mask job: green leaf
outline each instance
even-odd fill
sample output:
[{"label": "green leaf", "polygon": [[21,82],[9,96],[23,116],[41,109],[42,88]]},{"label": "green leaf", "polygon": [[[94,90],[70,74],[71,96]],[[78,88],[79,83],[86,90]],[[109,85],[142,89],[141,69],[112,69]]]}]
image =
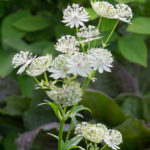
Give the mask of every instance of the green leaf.
[{"label": "green leaf", "polygon": [[28,16],[26,17],[25,17],[13,23],[15,24],[12,25],[18,29],[22,30],[23,31],[30,32],[39,31],[37,30],[42,30],[49,27],[50,23],[49,21],[41,17],[37,16]]},{"label": "green leaf", "polygon": [[4,109],[0,109],[0,112],[4,114],[7,114],[11,116],[22,116],[24,113],[28,108],[30,103],[30,99],[25,97],[12,96],[12,97],[7,98],[6,101],[7,104],[5,108]]},{"label": "green leaf", "polygon": [[144,149],[141,147],[143,144],[143,142],[147,142],[147,145],[150,141],[150,129],[146,127],[145,123],[143,123],[145,122],[137,119],[129,119],[127,120],[123,123],[124,124],[119,125],[116,129],[120,131],[122,133],[123,139],[123,144],[121,144],[121,149],[126,149],[130,150],[137,149]]},{"label": "green leaf", "polygon": [[21,50],[25,51],[23,50],[30,50],[30,48],[28,44],[27,44],[22,40],[18,38],[8,38],[3,41],[5,45],[7,45],[9,47],[19,51]]},{"label": "green leaf", "polygon": [[143,37],[136,35],[128,35],[121,37],[118,42],[119,48],[120,51],[123,56],[130,61],[143,66],[146,67],[147,65],[147,48],[145,43]]},{"label": "green leaf", "polygon": [[134,2],[145,3],[147,1],[145,0],[115,0],[116,2],[121,3],[129,3]]},{"label": "green leaf", "polygon": [[5,17],[3,21],[2,22],[2,28],[1,26],[2,32],[2,41],[8,38],[22,38],[25,34],[25,32],[23,32],[14,28],[12,25],[12,24],[23,17],[26,17],[30,15],[29,11],[25,10],[20,10],[22,11],[19,11],[15,13],[9,15]]},{"label": "green leaf", "polygon": [[77,112],[79,112],[85,110],[89,111],[90,112],[91,112],[89,108],[88,110],[88,108],[81,105],[77,106],[73,106],[71,110],[67,112],[65,119],[66,117],[66,121],[70,116],[71,118],[72,119],[74,124],[75,124],[76,126],[77,122],[76,118],[77,116],[83,118],[83,116]]},{"label": "green leaf", "polygon": [[79,143],[83,138],[82,136],[77,136],[73,138],[68,141],[65,149],[68,150],[72,149],[72,147],[77,146]]},{"label": "green leaf", "polygon": [[53,110],[56,116],[57,116],[60,121],[62,117],[61,118],[61,114],[58,107],[55,103],[51,103],[50,101],[44,100],[44,103],[39,104],[39,106],[42,105],[49,105]]},{"label": "green leaf", "polygon": [[10,74],[13,69],[11,61],[12,61],[12,57],[14,56],[14,53],[8,53],[1,50],[0,51],[0,75],[1,77],[5,77]]},{"label": "green leaf", "polygon": [[150,96],[145,96],[143,99],[144,103],[145,101],[146,109],[145,111],[146,119],[149,123],[150,121]]},{"label": "green leaf", "polygon": [[133,19],[131,24],[128,25],[127,31],[128,31],[141,34],[150,34],[150,18],[142,17],[138,17],[134,19]]},{"label": "green leaf", "polygon": [[15,140],[17,137],[17,133],[13,131],[9,132],[4,140],[3,144],[4,142],[3,146],[4,144],[4,149],[7,150],[17,150],[17,148],[15,144]]},{"label": "green leaf", "polygon": [[122,110],[125,114],[131,116],[129,117],[136,118],[134,117],[141,119],[145,119],[145,112],[146,106],[142,98],[139,97],[131,94],[125,94],[118,96],[116,99],[120,105],[120,106]]},{"label": "green leaf", "polygon": [[[92,117],[93,117],[98,121],[107,123],[112,126],[118,125],[125,121],[127,118],[127,117],[122,111],[116,103],[109,97],[100,92],[94,91],[87,91],[84,96],[83,101],[81,101],[81,105],[82,104],[87,107],[92,111]],[[111,114],[111,118],[110,116]]]},{"label": "green leaf", "polygon": [[98,18],[99,17],[92,8],[86,8],[87,13],[88,11],[89,18],[90,20],[94,20]]}]

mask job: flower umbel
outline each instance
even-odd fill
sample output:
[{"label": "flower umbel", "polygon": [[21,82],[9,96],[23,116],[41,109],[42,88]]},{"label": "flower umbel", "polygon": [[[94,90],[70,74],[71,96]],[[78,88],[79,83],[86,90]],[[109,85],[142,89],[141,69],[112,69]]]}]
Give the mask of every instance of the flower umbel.
[{"label": "flower umbel", "polygon": [[81,7],[77,4],[72,4],[72,6],[68,6],[63,12],[63,19],[65,19],[61,22],[66,23],[67,23],[66,26],[70,26],[72,29],[74,26],[78,28],[80,26],[84,26],[84,22],[88,22],[88,16],[89,18],[87,11],[86,12],[85,8]]},{"label": "flower umbel", "polygon": [[107,18],[112,19],[116,18],[116,10],[113,5],[107,2],[103,1],[99,2],[101,1],[92,1],[91,4],[94,10],[99,16]]},{"label": "flower umbel", "polygon": [[95,26],[89,25],[88,27],[84,26],[81,28],[80,27],[78,34],[77,32],[77,36],[84,39],[84,40],[81,41],[81,43],[93,41],[92,40],[100,39],[102,37],[99,36],[98,38],[99,33],[100,35],[99,31]]},{"label": "flower umbel", "polygon": [[20,51],[20,53],[18,53],[14,56],[12,60],[12,65],[13,63],[14,68],[16,68],[20,66],[21,66],[17,73],[18,74],[22,74],[29,65],[35,58],[36,57],[32,57],[32,53],[30,53],[27,51]]},{"label": "flower umbel", "polygon": [[82,93],[82,89],[80,87],[80,83],[72,81],[73,82],[71,82],[67,84],[63,84],[62,88],[58,87],[57,87],[54,85],[51,89],[53,90],[49,91],[46,92],[49,97],[58,105],[62,105],[63,107],[72,106],[78,103],[81,99]]},{"label": "flower umbel", "polygon": [[58,56],[53,60],[51,67],[47,70],[52,73],[50,76],[51,77],[55,79],[64,78],[67,76],[68,69],[67,65],[67,61],[65,60],[69,57],[65,54],[62,54]]},{"label": "flower umbel", "polygon": [[91,74],[92,70],[90,67],[89,61],[88,60],[85,54],[81,53],[76,53],[69,58],[67,60],[68,73],[70,74],[77,75],[81,75],[83,77],[87,77]]},{"label": "flower umbel", "polygon": [[47,72],[47,70],[50,66],[52,62],[52,56],[50,55],[46,55],[48,56],[42,56],[37,58],[32,62],[27,71],[27,74],[30,76],[38,76],[45,72],[46,70]]},{"label": "flower umbel", "polygon": [[82,123],[77,125],[75,129],[75,134],[77,134],[82,136],[86,139],[90,141],[95,143],[99,143],[102,142],[102,141],[104,138],[107,131],[107,127],[104,125],[99,123],[95,124],[91,124],[86,122],[82,122]]},{"label": "flower umbel", "polygon": [[64,36],[63,36],[59,39],[58,40],[58,41],[55,46],[56,50],[57,50],[63,53],[67,53],[72,54],[77,51],[79,51],[79,46],[78,48],[79,44],[79,43],[74,36],[68,35]]},{"label": "flower umbel", "polygon": [[111,129],[107,131],[105,136],[104,141],[107,145],[108,143],[108,146],[112,148],[114,150],[121,149],[117,146],[120,145],[122,142],[122,136],[120,132],[116,130],[113,129],[112,131]]},{"label": "flower umbel", "polygon": [[116,5],[117,11],[117,18],[122,21],[129,23],[130,23],[133,16],[131,8],[127,5],[125,4],[118,4]]},{"label": "flower umbel", "polygon": [[89,50],[88,55],[89,56],[87,56],[91,67],[95,70],[97,70],[98,68],[99,73],[103,73],[104,70],[108,72],[111,72],[110,67],[112,67],[112,64],[113,60],[111,52],[110,53],[107,49],[97,48],[91,48],[93,49]]}]

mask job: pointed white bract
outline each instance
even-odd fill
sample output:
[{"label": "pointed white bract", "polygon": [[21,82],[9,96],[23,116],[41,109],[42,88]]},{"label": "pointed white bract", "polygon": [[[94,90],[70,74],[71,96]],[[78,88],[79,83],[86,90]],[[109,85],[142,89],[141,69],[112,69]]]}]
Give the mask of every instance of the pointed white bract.
[{"label": "pointed white bract", "polygon": [[131,8],[129,6],[125,4],[119,4],[115,5],[115,7],[111,4],[109,2],[101,1],[102,2],[94,0],[91,3],[92,6],[95,12],[100,16],[105,18],[114,19],[118,19],[124,22],[129,23],[130,23],[133,16]]},{"label": "pointed white bract", "polygon": [[27,70],[28,71],[26,71],[29,76],[38,76],[42,74],[46,71],[47,71],[50,66],[52,62],[52,56],[50,55],[46,55],[48,56],[43,56],[39,57],[34,60],[33,61]]},{"label": "pointed white bract", "polygon": [[36,58],[32,56],[32,53],[30,53],[27,51],[21,51],[15,55],[12,60],[12,65],[13,63],[14,68],[16,68],[20,66],[19,70],[18,70],[17,74],[22,74],[33,60]]},{"label": "pointed white bract", "polygon": [[113,5],[107,2],[103,1],[99,2],[101,1],[91,1],[91,4],[94,10],[99,16],[107,18],[112,19],[116,18],[116,10]]},{"label": "pointed white bract", "polygon": [[98,73],[103,73],[104,71],[111,72],[111,69],[113,60],[111,52],[110,53],[107,49],[99,48],[92,48],[92,49],[88,51],[88,55],[87,55],[90,65],[94,70],[98,70],[100,72]]},{"label": "pointed white bract", "polygon": [[72,29],[74,26],[78,28],[80,26],[84,26],[84,22],[88,22],[89,18],[88,20],[89,17],[87,11],[86,12],[85,8],[81,7],[77,4],[72,4],[72,6],[69,5],[63,12],[63,21],[61,22],[66,23],[66,26],[70,26]]},{"label": "pointed white bract", "polygon": [[88,77],[92,72],[92,68],[91,70],[90,65],[86,55],[82,53],[75,53],[75,54],[68,58],[67,61],[68,73],[71,74],[75,75],[79,75],[83,77]]},{"label": "pointed white bract", "polygon": [[58,41],[55,46],[56,50],[57,50],[63,53],[73,54],[74,53],[77,51],[79,51],[79,46],[78,48],[79,44],[79,43],[74,36],[68,35],[64,36],[63,36],[59,39],[58,40]]},{"label": "pointed white bract", "polygon": [[113,129],[112,131],[111,129],[107,131],[105,137],[104,138],[104,142],[110,147],[114,150],[120,149],[119,146],[122,142],[122,136],[120,132],[116,130]]},{"label": "pointed white bract", "polygon": [[118,4],[116,5],[117,11],[117,18],[122,21],[128,23],[130,23],[133,16],[132,11],[132,10],[128,5],[124,4]]},{"label": "pointed white bract", "polygon": [[82,123],[77,125],[75,129],[75,134],[77,134],[82,136],[86,139],[94,143],[98,143],[102,142],[102,141],[104,138],[107,131],[107,127],[104,125],[99,123],[95,124],[91,124],[86,122],[82,122]]},{"label": "pointed white bract", "polygon": [[98,35],[100,34],[99,31],[95,26],[89,25],[88,27],[84,26],[81,28],[80,27],[78,34],[77,32],[77,36],[83,39],[81,42],[82,43],[89,42],[93,40],[94,40],[102,38]]},{"label": "pointed white bract", "polygon": [[64,78],[67,76],[68,72],[67,62],[66,59],[68,59],[69,56],[65,54],[62,54],[58,56],[53,60],[51,67],[47,70],[52,73],[50,76],[51,77],[55,79]]},{"label": "pointed white bract", "polygon": [[54,100],[54,101],[57,105],[61,105],[63,107],[72,106],[78,103],[81,99],[83,92],[82,94],[82,89],[80,87],[80,83],[73,81],[67,84],[63,84],[63,86],[61,88],[54,85],[53,86],[52,88],[51,86],[51,91],[48,91],[46,92],[49,97],[53,100]]}]

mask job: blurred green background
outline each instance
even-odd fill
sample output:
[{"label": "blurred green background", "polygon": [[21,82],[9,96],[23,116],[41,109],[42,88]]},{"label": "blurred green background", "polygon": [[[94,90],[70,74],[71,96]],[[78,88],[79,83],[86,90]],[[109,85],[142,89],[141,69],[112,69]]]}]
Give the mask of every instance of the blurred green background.
[{"label": "blurred green background", "polygon": [[[42,100],[47,99],[46,95],[41,90],[35,90],[35,81],[31,78],[24,74],[20,76],[12,69],[11,61],[14,54],[21,50],[27,50],[37,55],[43,55],[50,52],[55,57],[58,53],[54,50],[54,45],[57,39],[66,34],[74,34],[75,31],[61,23],[62,17],[62,10],[70,3],[79,3],[85,7],[89,13],[90,17],[90,22],[88,24],[97,25],[98,21],[98,17],[93,11],[88,0],[0,0],[0,150],[52,150],[57,149],[57,141],[46,134],[48,131],[57,133],[57,129],[58,125],[56,117],[50,108],[46,106],[38,107],[36,106],[43,101]],[[84,113],[86,121],[99,122],[106,124],[110,128],[116,128],[122,133],[124,142],[121,145],[121,150],[150,150],[150,60],[149,56],[150,38],[150,0],[117,0],[110,3],[128,3],[133,10],[134,17],[131,24],[120,22],[110,41],[108,48],[113,53],[114,59],[114,66],[111,73],[97,74],[97,78],[96,82],[91,84],[88,91],[85,95],[83,100],[81,103],[88,107],[93,111],[92,115]],[[104,40],[107,36],[115,23],[115,20],[102,19],[101,33]],[[97,42],[97,47],[101,45],[101,42]],[[65,130],[68,129],[66,125]]]}]

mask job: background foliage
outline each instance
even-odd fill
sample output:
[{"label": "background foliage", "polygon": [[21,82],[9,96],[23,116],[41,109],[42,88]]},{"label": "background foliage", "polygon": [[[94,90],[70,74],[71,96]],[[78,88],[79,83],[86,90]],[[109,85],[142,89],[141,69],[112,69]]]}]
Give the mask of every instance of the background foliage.
[{"label": "background foliage", "polygon": [[[57,132],[58,123],[56,118],[50,108],[46,106],[38,107],[37,106],[42,100],[47,98],[45,94],[39,90],[34,91],[35,83],[33,79],[25,75],[17,76],[11,65],[11,60],[14,54],[21,50],[28,50],[33,53],[39,55],[43,55],[50,52],[54,58],[57,54],[53,46],[57,39],[66,34],[72,34],[76,31],[64,26],[60,21],[62,18],[62,10],[66,7],[68,3],[76,2],[86,7],[90,15],[90,20],[96,25],[98,21],[98,16],[92,11],[89,0],[0,0],[0,85],[0,149],[3,150],[51,150],[56,149],[57,141],[46,134],[48,131]],[[150,149],[150,63],[149,59],[150,33],[150,0],[116,0],[111,3],[122,2],[127,3],[132,7],[134,15],[132,24],[125,24],[120,22],[110,41],[110,45],[108,47],[114,55],[114,65],[112,73],[106,73],[97,75],[97,81],[91,84],[81,103],[88,107],[93,111],[92,115],[88,114],[84,114],[86,120],[94,122],[100,122],[105,123],[108,127],[118,129],[123,135],[124,142],[121,146],[121,150],[146,150]],[[113,27],[115,20],[102,19],[101,33],[104,38],[108,36],[108,31]],[[97,46],[101,46],[101,42],[97,42]],[[65,130],[67,130],[67,126],[66,124]]]}]

